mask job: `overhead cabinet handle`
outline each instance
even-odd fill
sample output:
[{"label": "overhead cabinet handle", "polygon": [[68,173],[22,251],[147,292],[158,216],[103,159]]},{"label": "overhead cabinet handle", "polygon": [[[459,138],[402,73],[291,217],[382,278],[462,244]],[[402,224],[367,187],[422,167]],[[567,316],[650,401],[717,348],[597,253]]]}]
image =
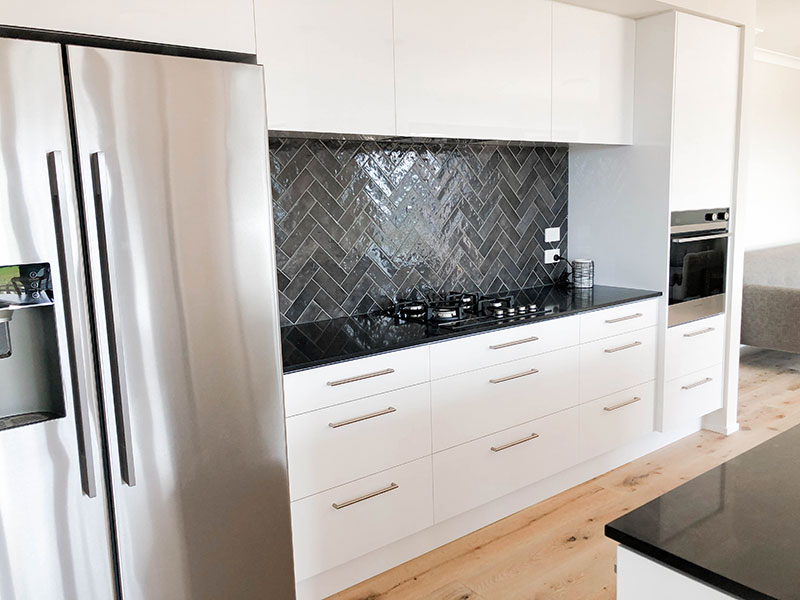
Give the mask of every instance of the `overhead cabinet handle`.
[{"label": "overhead cabinet handle", "polygon": [[108,233],[105,201],[103,197],[106,185],[106,168],[104,152],[96,152],[90,155],[91,171],[96,213],[99,256],[102,278],[102,285],[105,304],[106,328],[108,339],[115,418],[122,479],[129,486],[136,485],[135,471],[129,410],[129,404],[123,346],[116,327],[113,295],[118,293],[118,287],[113,266],[109,257]]},{"label": "overhead cabinet handle", "polygon": [[399,488],[398,484],[392,482],[389,486],[350,500],[340,503],[333,503],[332,507],[337,510],[340,510],[347,507],[395,490]]},{"label": "overhead cabinet handle", "polygon": [[642,342],[638,341],[632,343],[617,347],[603,350],[606,353],[613,353],[636,347],[642,345]]},{"label": "overhead cabinet handle", "polygon": [[529,369],[531,370],[520,373],[499,378],[492,379],[488,380],[493,384],[497,384],[528,376],[539,373],[539,369]]},{"label": "overhead cabinet handle", "polygon": [[684,334],[684,337],[690,338],[715,331],[715,328],[711,327],[710,327],[694,332]]},{"label": "overhead cabinet handle", "polygon": [[361,416],[338,422],[332,422],[327,425],[332,428],[338,428],[356,423],[396,412],[396,408],[390,406],[383,410]]},{"label": "overhead cabinet handle", "polygon": [[356,382],[372,378],[386,375],[394,373],[396,371],[392,368],[388,368],[383,370],[351,377],[339,380],[327,382],[327,386],[335,387],[338,386]]},{"label": "overhead cabinet handle", "polygon": [[682,386],[681,390],[682,389],[685,390],[690,390],[703,385],[709,383],[713,381],[713,379],[709,377],[697,382],[688,385]]},{"label": "overhead cabinet handle", "polygon": [[81,481],[83,490],[88,497],[93,498],[97,496],[97,488],[90,420],[90,412],[85,392],[91,386],[86,380],[91,361],[78,347],[79,340],[76,334],[71,297],[73,283],[70,279],[71,266],[81,259],[72,253],[75,241],[67,237],[67,232],[71,231],[69,224],[69,214],[62,200],[63,192],[63,164],[61,151],[47,153],[47,162],[61,276],[61,286],[67,332],[67,345],[71,371],[72,389],[75,404]]},{"label": "overhead cabinet handle", "polygon": [[493,452],[499,452],[515,446],[526,442],[531,441],[540,437],[538,433],[532,433],[530,435],[515,441],[507,443],[503,445],[489,448]]},{"label": "overhead cabinet handle", "polygon": [[604,320],[608,324],[613,324],[630,320],[643,317],[643,313],[636,313],[634,314],[617,318]]},{"label": "overhead cabinet handle", "polygon": [[511,347],[522,344],[538,341],[539,337],[533,336],[531,337],[522,339],[495,345],[491,345],[488,347],[492,350],[496,350]]},{"label": "overhead cabinet handle", "polygon": [[603,411],[611,412],[640,401],[642,397],[635,397],[631,399],[611,406],[604,407]]}]

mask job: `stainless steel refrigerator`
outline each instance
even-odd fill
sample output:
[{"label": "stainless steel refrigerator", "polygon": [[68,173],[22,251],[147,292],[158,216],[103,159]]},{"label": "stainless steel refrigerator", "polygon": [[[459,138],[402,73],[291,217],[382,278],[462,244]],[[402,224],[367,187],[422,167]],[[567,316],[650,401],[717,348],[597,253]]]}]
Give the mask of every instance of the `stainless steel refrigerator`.
[{"label": "stainless steel refrigerator", "polygon": [[108,600],[293,599],[294,590],[272,220],[269,184],[263,75],[258,66],[0,38],[0,358],[0,600]]}]

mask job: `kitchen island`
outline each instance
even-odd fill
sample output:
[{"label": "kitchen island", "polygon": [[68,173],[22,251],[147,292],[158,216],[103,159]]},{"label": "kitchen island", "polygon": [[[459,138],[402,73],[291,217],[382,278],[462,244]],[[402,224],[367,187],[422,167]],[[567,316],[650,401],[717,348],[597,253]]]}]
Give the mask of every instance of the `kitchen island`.
[{"label": "kitchen island", "polygon": [[618,554],[618,600],[684,598],[695,600],[721,600],[729,598],[768,600],[787,600],[800,598],[800,464],[800,425],[715,468],[607,525],[606,535],[620,543]]}]

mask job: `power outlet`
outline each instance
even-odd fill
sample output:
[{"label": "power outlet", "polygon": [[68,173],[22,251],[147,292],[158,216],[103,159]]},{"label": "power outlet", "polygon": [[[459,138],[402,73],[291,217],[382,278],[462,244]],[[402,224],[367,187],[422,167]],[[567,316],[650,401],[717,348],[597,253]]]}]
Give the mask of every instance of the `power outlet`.
[{"label": "power outlet", "polygon": [[551,227],[549,228],[545,228],[544,235],[545,242],[556,242],[560,241],[560,227]]},{"label": "power outlet", "polygon": [[553,264],[557,262],[555,257],[560,254],[560,250],[556,248],[557,249],[553,249],[545,250],[544,255],[544,259],[545,264]]}]

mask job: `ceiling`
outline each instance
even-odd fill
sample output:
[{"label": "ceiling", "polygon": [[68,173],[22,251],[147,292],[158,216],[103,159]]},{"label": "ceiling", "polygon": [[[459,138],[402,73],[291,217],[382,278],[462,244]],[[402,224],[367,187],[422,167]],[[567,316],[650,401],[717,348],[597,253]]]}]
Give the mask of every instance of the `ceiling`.
[{"label": "ceiling", "polygon": [[757,0],[757,27],[761,30],[756,37],[756,46],[760,48],[794,56],[800,57],[800,2],[796,0]]},{"label": "ceiling", "polygon": [[664,3],[657,0],[559,0],[566,3],[632,18],[638,18],[662,12],[667,8]]}]

